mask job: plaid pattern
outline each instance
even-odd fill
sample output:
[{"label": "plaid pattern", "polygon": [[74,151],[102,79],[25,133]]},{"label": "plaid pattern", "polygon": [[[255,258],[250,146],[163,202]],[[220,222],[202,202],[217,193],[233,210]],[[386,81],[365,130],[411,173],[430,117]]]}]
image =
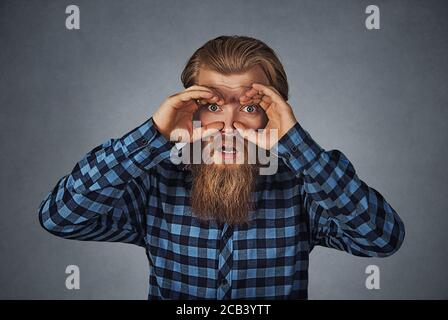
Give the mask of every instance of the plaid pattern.
[{"label": "plaid pattern", "polygon": [[249,224],[244,227],[199,220],[192,214],[190,204],[191,172],[182,165],[174,165],[169,158],[171,149],[175,144],[165,139],[156,129],[151,118],[119,139],[109,139],[89,152],[76,165],[70,173],[61,178],[39,206],[39,220],[43,228],[57,236],[69,239],[131,243],[144,247],[149,261],[149,299],[307,299],[309,255],[314,246],[319,245],[339,249],[358,256],[381,257],[390,255],[399,249],[405,236],[404,225],[395,211],[378,192],[359,179],[350,161],[338,150],[324,151],[298,123],[278,142],[276,155],[281,159],[277,174],[258,177],[253,195],[255,210],[250,212]]}]

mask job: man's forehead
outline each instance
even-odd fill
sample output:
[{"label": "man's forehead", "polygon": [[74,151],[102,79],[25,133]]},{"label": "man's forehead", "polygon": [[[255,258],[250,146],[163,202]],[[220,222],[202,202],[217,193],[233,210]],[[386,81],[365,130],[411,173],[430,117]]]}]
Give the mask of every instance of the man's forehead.
[{"label": "man's forehead", "polygon": [[236,85],[232,86],[220,84],[199,84],[201,85],[210,88],[220,94],[225,98],[228,98],[241,95],[243,93],[251,88],[251,84],[245,85]]},{"label": "man's forehead", "polygon": [[218,84],[214,83],[212,84],[205,84],[205,86],[212,88],[214,88],[218,90],[222,89],[223,90],[231,90],[236,91],[234,90],[239,90],[247,88],[250,88],[252,84],[250,83],[246,85],[236,84],[237,85],[222,84]]},{"label": "man's forehead", "polygon": [[205,85],[205,86],[216,89],[217,90],[226,90],[235,91],[243,89],[246,89],[251,87],[251,84],[245,85],[236,85],[230,86],[232,85],[218,84],[212,84],[208,85]]},{"label": "man's forehead", "polygon": [[258,65],[256,65],[245,71],[241,72],[226,74],[203,66],[198,73],[195,84],[208,87],[219,93],[231,95],[240,94],[250,89],[253,83],[268,84],[268,80],[266,75],[262,68]]}]

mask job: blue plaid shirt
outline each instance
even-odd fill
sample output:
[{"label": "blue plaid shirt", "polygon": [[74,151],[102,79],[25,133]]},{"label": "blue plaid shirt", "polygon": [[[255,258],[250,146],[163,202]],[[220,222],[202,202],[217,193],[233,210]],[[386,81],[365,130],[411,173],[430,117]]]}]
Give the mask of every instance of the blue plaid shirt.
[{"label": "blue plaid shirt", "polygon": [[170,150],[176,144],[164,138],[154,126],[153,119],[149,119],[120,138],[107,140],[86,154],[75,166],[71,172],[60,179],[39,206],[39,219],[41,226],[54,235],[69,239],[131,243],[144,247],[149,261],[149,299],[307,299],[309,255],[314,246],[319,245],[342,250],[357,256],[384,257],[393,254],[402,244],[405,233],[404,225],[397,214],[380,193],[359,179],[351,162],[338,150],[324,151],[297,122],[277,143],[278,169],[276,174],[257,177],[253,198],[255,210],[250,212],[249,223],[242,227],[201,220],[192,214],[190,204],[191,172],[183,165],[174,165],[170,159]]}]

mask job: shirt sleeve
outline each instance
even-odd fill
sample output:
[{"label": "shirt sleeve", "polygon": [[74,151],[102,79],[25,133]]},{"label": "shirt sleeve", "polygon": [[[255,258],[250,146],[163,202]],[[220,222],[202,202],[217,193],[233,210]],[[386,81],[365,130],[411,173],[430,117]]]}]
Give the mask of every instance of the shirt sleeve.
[{"label": "shirt sleeve", "polygon": [[39,221],[42,227],[54,235],[69,239],[118,242],[129,243],[144,246],[146,223],[145,214],[147,193],[150,188],[148,174],[160,161],[168,158],[174,143],[166,139],[156,128],[151,117],[139,126],[117,139],[113,138],[109,139],[86,154],[74,167],[70,173],[60,178],[53,190],[49,192],[39,206]]},{"label": "shirt sleeve", "polygon": [[309,216],[311,235],[311,246],[320,245],[345,251],[358,256],[381,257],[389,256],[399,249],[404,239],[405,233],[404,224],[397,213],[378,191],[368,185],[358,177],[352,164],[344,154],[338,150],[326,151],[315,142],[307,131],[297,122],[279,141],[274,149],[277,154],[302,182],[301,191],[303,207]]}]

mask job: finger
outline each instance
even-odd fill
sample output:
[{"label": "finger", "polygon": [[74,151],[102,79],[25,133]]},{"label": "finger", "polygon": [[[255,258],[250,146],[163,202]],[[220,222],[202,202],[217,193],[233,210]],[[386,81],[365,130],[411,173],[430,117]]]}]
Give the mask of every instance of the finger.
[{"label": "finger", "polygon": [[199,90],[205,91],[209,91],[213,92],[213,90],[212,89],[205,86],[195,85],[193,85],[189,87],[184,90],[184,91]]},{"label": "finger", "polygon": [[255,103],[257,103],[265,112],[269,111],[267,110],[273,106],[273,101],[271,97],[264,95],[263,95],[262,99],[258,100],[258,98]]},{"label": "finger", "polygon": [[[213,95],[214,96],[216,95],[213,91],[205,87],[199,86],[193,86],[189,87],[183,91],[175,95],[179,95],[179,94],[191,91],[196,91],[211,92]],[[202,100],[200,101],[204,101],[206,100]]]},{"label": "finger", "polygon": [[242,100],[239,102],[243,105],[253,105],[251,104],[259,105],[265,112],[270,107],[272,103],[272,99],[270,97],[266,96],[262,96],[261,98],[254,98],[247,100]]},{"label": "finger", "polygon": [[253,99],[260,99],[265,95],[261,95],[257,93],[256,94],[249,96],[251,97],[247,96],[242,96],[240,97],[240,101],[247,101]]},{"label": "finger", "polygon": [[171,98],[175,99],[178,103],[177,107],[181,107],[187,105],[187,102],[189,102],[193,100],[204,99],[209,99],[213,97],[214,95],[213,93],[204,91],[197,90],[193,90],[189,91],[185,91]]},{"label": "finger", "polygon": [[215,103],[219,104],[220,100],[221,99],[217,96],[213,96],[212,98],[208,99],[199,99],[196,101],[200,103],[198,104],[205,105],[211,103]]},{"label": "finger", "polygon": [[264,98],[267,96],[261,96],[257,95],[253,97],[248,99],[244,99],[240,100],[240,104],[245,105],[254,104],[258,104],[262,101],[264,100],[267,101],[271,101]]},{"label": "finger", "polygon": [[254,99],[253,99],[248,103],[246,104],[259,104],[262,100],[260,98],[256,98]]},{"label": "finger", "polygon": [[193,129],[192,140],[192,142],[197,141],[197,140],[206,138],[214,134],[216,134],[220,132],[223,128],[224,127],[224,123],[220,121],[216,121],[205,126]]},{"label": "finger", "polygon": [[242,122],[235,121],[233,124],[233,125],[241,136],[245,139],[255,144],[257,144],[257,133],[255,130],[247,128],[246,126],[241,123]]},{"label": "finger", "polygon": [[268,111],[272,105],[272,102],[270,101],[268,102],[264,100],[259,103],[259,104],[263,109],[265,112],[269,112]]},{"label": "finger", "polygon": [[244,97],[248,97],[250,98],[257,94],[259,94],[259,91],[253,88],[252,88],[248,90],[241,96]]},{"label": "finger", "polygon": [[268,86],[263,85],[258,83],[253,83],[252,85],[253,89],[257,90],[263,94],[269,96],[275,102],[279,102],[283,99],[279,93],[275,88]]},{"label": "finger", "polygon": [[217,96],[224,102],[224,98],[222,96],[218,91],[213,88],[211,88],[204,86],[197,85],[193,85],[184,90],[184,91],[199,90],[210,92]]}]

